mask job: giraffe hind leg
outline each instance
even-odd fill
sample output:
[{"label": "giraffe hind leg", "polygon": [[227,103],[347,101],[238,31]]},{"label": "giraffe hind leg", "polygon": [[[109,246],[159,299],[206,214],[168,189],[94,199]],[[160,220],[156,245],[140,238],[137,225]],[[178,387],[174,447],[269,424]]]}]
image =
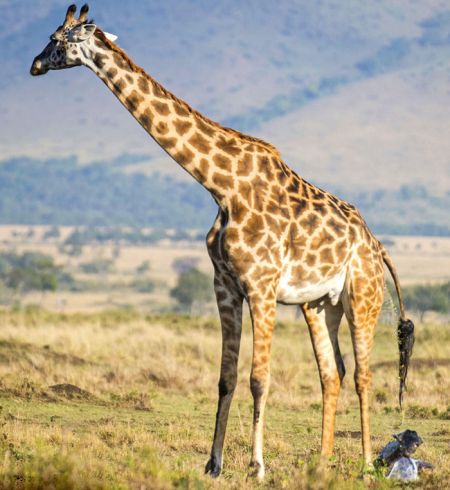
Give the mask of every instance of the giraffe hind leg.
[{"label": "giraffe hind leg", "polygon": [[326,458],[332,455],[334,440],[334,430],[337,402],[342,381],[345,375],[345,368],[338,344],[338,330],[343,314],[342,304],[332,305],[329,301],[320,306],[317,301],[309,304],[305,304],[301,307],[308,326],[319,371],[322,390],[323,405],[322,424],[321,455]]},{"label": "giraffe hind leg", "polygon": [[354,375],[355,387],[359,399],[360,411],[363,457],[365,465],[371,465],[372,456],[371,451],[370,429],[369,418],[369,392],[371,381],[371,373],[369,365],[369,359],[373,343],[373,339],[374,331],[381,308],[382,302],[382,288],[377,288],[375,293],[369,297],[365,297],[360,294],[354,294],[348,295],[344,301],[344,310],[350,329],[355,360],[355,371]]}]

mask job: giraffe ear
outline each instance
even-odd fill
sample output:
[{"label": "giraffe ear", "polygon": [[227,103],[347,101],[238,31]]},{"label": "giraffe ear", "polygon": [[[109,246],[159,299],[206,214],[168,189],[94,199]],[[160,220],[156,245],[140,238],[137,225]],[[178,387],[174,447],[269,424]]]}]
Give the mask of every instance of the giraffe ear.
[{"label": "giraffe ear", "polygon": [[69,41],[74,42],[82,42],[86,40],[91,37],[94,33],[97,27],[95,24],[82,24],[71,29],[68,35]]},{"label": "giraffe ear", "polygon": [[113,42],[118,39],[118,36],[115,35],[104,31],[104,34],[107,39]]}]

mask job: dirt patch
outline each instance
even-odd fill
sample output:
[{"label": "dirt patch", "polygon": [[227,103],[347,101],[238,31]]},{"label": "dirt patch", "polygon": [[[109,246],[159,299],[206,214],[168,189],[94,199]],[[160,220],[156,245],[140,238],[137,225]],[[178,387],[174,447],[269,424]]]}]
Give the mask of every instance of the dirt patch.
[{"label": "dirt patch", "polygon": [[[445,367],[450,366],[450,359],[436,359],[416,358],[412,358],[409,366],[416,368],[433,368],[445,366]],[[371,366],[372,370],[376,370],[382,368],[394,368],[398,367],[398,360],[391,361],[384,361],[376,363]]]},{"label": "dirt patch", "polygon": [[336,431],[335,433],[335,437],[348,438],[357,439],[361,438],[361,432],[359,431]]},{"label": "dirt patch", "polygon": [[94,398],[92,394],[87,391],[80,388],[72,384],[64,383],[50,386],[49,389],[56,394],[64,397],[71,400],[88,400]]}]

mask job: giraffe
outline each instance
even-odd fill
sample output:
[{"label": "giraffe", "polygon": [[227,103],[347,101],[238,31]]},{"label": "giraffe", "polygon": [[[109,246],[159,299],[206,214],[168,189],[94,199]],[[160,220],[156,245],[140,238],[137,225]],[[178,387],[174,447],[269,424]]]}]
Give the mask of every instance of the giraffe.
[{"label": "giraffe", "polygon": [[230,407],[236,385],[244,300],[248,303],[253,333],[253,352],[250,379],[250,387],[254,402],[252,445],[250,472],[260,479],[264,477],[263,446],[263,421],[270,380],[270,355],[277,303],[300,306],[307,323],[318,367],[323,397],[321,455],[325,458],[332,454],[337,401],[345,369],[338,342],[338,329],[344,314],[349,325],[355,358],[355,388],[359,398],[363,456],[366,463],[371,461],[369,422],[369,388],[371,376],[369,363],[374,331],[384,295],[384,263],[394,279],[400,306],[400,318],[398,327],[400,392],[399,399],[401,404],[414,337],[412,322],[406,318],[396,269],[386,250],[371,232],[355,207],[306,181],[285,164],[276,148],[263,140],[246,135],[212,121],[175,96],[133,62],[125,52],[113,42],[115,38],[87,20],[88,6],[84,5],[76,19],[76,5],[70,5],[63,23],[50,37],[50,42],[34,60],[30,72],[35,76],[54,70],[83,65],[94,71],[144,129],[177,163],[210,192],[218,206],[218,214],[206,238],[207,249],[214,268],[214,285],[222,332],[222,354],[218,387],[218,405],[211,453],[205,471],[215,478],[221,473],[225,433]]}]

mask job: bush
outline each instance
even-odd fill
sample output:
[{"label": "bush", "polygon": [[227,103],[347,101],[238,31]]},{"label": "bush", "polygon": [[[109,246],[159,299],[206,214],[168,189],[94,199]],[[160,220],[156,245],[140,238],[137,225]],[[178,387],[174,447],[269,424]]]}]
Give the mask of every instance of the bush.
[{"label": "bush", "polygon": [[43,235],[43,240],[56,239],[60,238],[60,231],[58,227],[54,226],[51,227],[51,228],[46,231],[45,232]]},{"label": "bush", "polygon": [[148,272],[150,269],[151,268],[149,260],[144,260],[136,269],[136,273],[140,274],[144,274]]},{"label": "bush", "polygon": [[434,311],[440,313],[450,313],[450,281],[446,283],[435,285],[416,285],[403,288],[405,307],[418,311],[422,316],[427,311]]},{"label": "bush", "polygon": [[191,309],[194,303],[198,303],[202,304],[211,301],[213,297],[212,281],[210,277],[197,269],[192,269],[181,273],[178,278],[176,287],[171,290],[170,295],[177,300],[181,307],[188,309]]},{"label": "bush", "polygon": [[136,278],[130,285],[132,289],[134,289],[139,292],[144,293],[150,293],[154,291],[155,289],[155,284],[152,280],[145,278]]},{"label": "bush", "polygon": [[172,268],[178,273],[180,274],[188,271],[192,269],[197,269],[200,258],[198,257],[186,256],[188,257],[183,257],[175,259],[172,264]]},{"label": "bush", "polygon": [[80,268],[84,273],[89,274],[99,274],[111,272],[113,269],[113,261],[109,259],[101,259],[90,262],[88,262],[80,264]]},{"label": "bush", "polygon": [[70,276],[62,272],[60,268],[54,264],[53,258],[44,254],[33,252],[26,252],[20,255],[13,252],[0,253],[0,280],[6,288],[16,291],[25,292],[36,290],[39,291],[53,291],[57,289],[59,279],[63,278],[66,282],[70,280]]}]

